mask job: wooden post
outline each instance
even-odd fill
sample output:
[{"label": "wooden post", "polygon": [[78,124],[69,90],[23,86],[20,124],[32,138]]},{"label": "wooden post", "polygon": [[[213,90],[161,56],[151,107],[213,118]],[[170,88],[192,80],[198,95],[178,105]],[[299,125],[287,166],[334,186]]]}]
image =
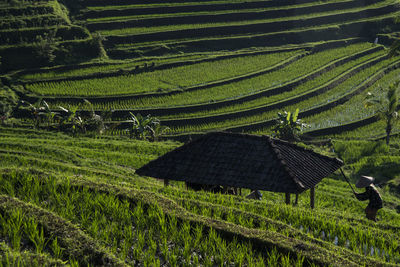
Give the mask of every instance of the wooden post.
[{"label": "wooden post", "polygon": [[168,179],[164,179],[164,186],[168,186],[169,184],[169,180]]},{"label": "wooden post", "polygon": [[241,197],[242,193],[242,188],[239,188],[239,194]]},{"label": "wooden post", "polygon": [[297,192],[296,194],[294,206],[295,204],[297,207],[298,203],[298,199],[299,195]]},{"label": "wooden post", "polygon": [[290,204],[290,193],[285,193],[285,202],[286,204]]},{"label": "wooden post", "polygon": [[310,188],[310,205],[311,209],[313,209],[315,205],[315,187],[311,187],[313,188]]}]

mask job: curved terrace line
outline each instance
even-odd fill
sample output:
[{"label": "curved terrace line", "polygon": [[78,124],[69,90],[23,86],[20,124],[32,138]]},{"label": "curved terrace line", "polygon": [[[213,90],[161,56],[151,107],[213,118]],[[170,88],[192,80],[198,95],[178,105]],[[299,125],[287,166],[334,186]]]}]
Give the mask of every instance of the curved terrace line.
[{"label": "curved terrace line", "polygon": [[[311,247],[307,246],[307,249],[300,252],[310,260],[323,265],[330,261],[329,255],[336,258],[342,264],[352,266],[358,265],[357,262],[362,262],[377,263],[376,260],[365,257],[360,258],[359,254],[349,250],[343,250],[330,243],[313,238],[286,224],[281,225],[291,232],[297,233],[303,239],[291,238],[276,232],[255,229],[251,229],[238,225],[216,219],[205,218],[189,211],[184,208],[175,201],[168,198],[166,196],[158,195],[153,192],[145,190],[129,189],[113,186],[107,184],[95,183],[87,181],[83,181],[77,183],[73,181],[72,184],[78,188],[83,187],[102,193],[115,195],[117,198],[135,202],[141,201],[147,204],[153,204],[152,201],[156,201],[165,214],[177,216],[181,220],[188,221],[195,224],[201,224],[206,228],[211,228],[227,237],[231,238],[235,237],[254,244],[255,249],[261,251],[265,251],[265,247],[271,246],[290,254],[294,253],[294,257],[298,252],[298,246],[299,242],[305,242],[304,239],[308,241]],[[264,244],[259,246],[255,244]]]},{"label": "curved terrace line", "polygon": [[184,29],[178,30],[162,31],[147,33],[120,35],[107,35],[106,45],[110,44],[133,43],[137,42],[164,41],[173,38],[181,38],[206,37],[215,35],[244,34],[265,32],[272,33],[277,33],[281,31],[285,31],[315,26],[316,25],[326,25],[351,21],[368,18],[372,16],[378,16],[385,15],[392,12],[398,8],[398,4],[392,2],[392,4],[378,7],[365,7],[364,9],[351,12],[345,12],[345,10],[340,10],[333,14],[320,14],[310,18],[301,19],[297,18],[268,22],[243,24],[214,26],[201,28]]},{"label": "curved terrace line", "polygon": [[275,95],[286,91],[290,91],[293,87],[297,86],[322,74],[336,67],[344,64],[350,61],[383,49],[383,47],[379,46],[378,47],[370,48],[352,55],[343,57],[333,61],[320,68],[286,83],[282,85],[264,88],[255,93],[231,99],[210,103],[194,105],[191,105],[176,107],[156,108],[150,109],[115,110],[114,112],[116,117],[120,111],[123,116],[131,112],[145,114],[151,114],[154,116],[164,116],[197,111],[201,111],[210,109],[214,109],[230,105],[238,104],[257,99],[257,98]]},{"label": "curved terrace line", "polygon": [[62,100],[72,102],[80,102],[84,99],[86,99],[93,103],[108,101],[128,100],[144,98],[145,97],[156,97],[172,95],[187,92],[208,88],[242,80],[257,76],[280,69],[292,63],[302,57],[309,52],[305,52],[291,57],[280,63],[274,65],[265,69],[253,72],[231,78],[214,81],[200,85],[191,86],[184,89],[175,89],[171,91],[167,92],[127,95],[106,96],[92,97],[88,96],[88,97],[59,96],[42,96],[44,97],[28,95],[27,98],[36,99],[41,98],[47,101],[57,101]]},{"label": "curved terrace line", "polygon": [[280,101],[273,103],[246,110],[240,111],[232,112],[210,116],[206,116],[193,118],[188,118],[165,120],[161,120],[162,124],[171,127],[177,127],[185,125],[195,125],[216,122],[223,120],[233,119],[235,118],[254,115],[263,112],[270,111],[276,109],[283,108],[286,106],[294,104],[307,99],[307,98],[316,96],[321,94],[333,88],[342,83],[353,75],[370,66],[376,64],[382,60],[387,58],[387,55],[381,56],[362,63],[346,71],[336,78],[332,79],[324,84],[311,89],[303,94]]},{"label": "curved terrace line", "polygon": [[[282,39],[287,44],[295,44],[307,42],[312,42],[325,41],[329,35],[332,39],[343,39],[353,37],[348,34],[358,32],[360,37],[369,37],[377,33],[377,29],[383,25],[389,25],[393,24],[393,18],[398,14],[397,10],[384,16],[372,17],[365,19],[334,25],[330,25],[316,26],[302,29],[272,33],[257,34],[249,35],[232,35],[216,37],[189,39],[164,40],[163,44],[173,47],[183,46],[192,48],[201,49],[205,47],[212,47],[216,49],[221,49],[222,45],[226,49],[234,47],[248,47],[250,42],[254,46],[264,46],[267,44],[274,46],[282,45]],[[159,47],[159,43],[154,44],[154,42],[140,43],[131,42],[130,47],[145,50],[153,49]]]},{"label": "curved terrace line", "polygon": [[[202,63],[209,62],[245,56],[261,55],[266,54],[286,52],[294,51],[303,49],[308,50],[312,49],[310,45],[304,45],[291,48],[285,48],[281,49],[277,48],[274,50],[270,49],[263,51],[251,51],[247,52],[235,53],[224,55],[211,56],[206,58],[182,61],[178,61],[174,62],[161,64],[159,65],[155,64],[154,67],[142,67],[143,62],[139,63],[136,66],[129,69],[122,69],[123,75],[134,74],[158,70],[162,70],[172,68]],[[54,78],[37,80],[27,80],[23,81],[23,85],[29,85],[41,83],[55,82],[72,81],[76,81],[89,79],[102,78],[121,76],[121,69],[113,71],[107,72],[98,72],[90,74],[67,77]],[[182,89],[175,88],[170,90],[177,90],[181,91]],[[81,98],[90,99],[90,96]],[[103,64],[98,66],[103,66],[107,64]],[[135,67],[137,66],[141,67],[138,69]],[[49,98],[52,96],[44,96]],[[89,68],[90,66],[93,64],[89,64]],[[118,65],[117,63],[112,65]],[[118,95],[121,96],[126,96],[124,95]]]},{"label": "curved terrace line", "polygon": [[[321,105],[299,112],[299,118],[303,118],[309,116],[328,110],[336,106],[344,103],[348,101],[353,96],[362,92],[373,84],[387,73],[395,69],[396,68],[400,67],[400,61],[391,64],[387,67],[362,82],[351,91],[346,94],[341,96],[335,100],[325,104]],[[259,129],[264,127],[268,127],[273,125],[276,119],[275,117],[274,119],[268,120],[264,122],[255,123],[250,125],[236,127],[226,128],[225,130],[233,131],[235,132],[239,131],[254,130]]]},{"label": "curved terrace line", "polygon": [[[236,10],[254,8],[263,8],[270,7],[268,8],[293,5],[293,3],[287,0],[279,1],[267,1],[263,0],[261,1],[245,1],[238,3],[209,3],[197,4],[175,5],[167,4],[169,5],[154,6],[144,5],[140,7],[124,7],[118,6],[114,10],[112,5],[108,5],[108,9],[98,10],[88,10],[81,14],[81,18],[86,19],[101,17],[124,15],[134,14],[137,15],[156,14],[165,13],[199,12],[204,11],[215,11]],[[301,4],[314,3],[316,0],[298,0],[296,4]]]},{"label": "curved terrace line", "polygon": [[[144,18],[135,18],[123,20],[114,20],[95,22],[88,22],[87,26],[90,31],[103,30],[107,30],[134,27],[150,27],[168,25],[189,24],[215,22],[220,22],[239,21],[260,19],[267,18],[274,18],[289,17],[295,15],[304,15],[312,13],[324,12],[336,10],[354,8],[365,4],[364,0],[346,0],[339,2],[327,2],[317,3],[312,5],[296,7],[296,5],[290,5],[285,8],[269,10],[257,10],[238,12],[233,11],[216,14],[189,14],[173,16],[161,16],[169,13],[161,13],[160,17]],[[375,0],[370,3],[375,3],[379,1]]]},{"label": "curved terrace line", "polygon": [[[400,60],[395,62],[384,68],[372,76],[363,81],[351,91],[330,102],[299,112],[299,118],[303,118],[309,116],[317,114],[323,111],[326,111],[336,106],[344,103],[348,101],[353,96],[362,92],[368,88],[381,78],[387,73],[399,67],[400,67]],[[220,130],[235,132],[245,132],[251,130],[256,130],[264,128],[273,126],[276,122],[277,117],[263,121],[238,126],[221,128],[212,129],[202,132],[189,132],[178,134],[172,135],[168,135],[165,137],[180,140],[187,140],[188,137],[202,135],[206,132]]]},{"label": "curved terrace line", "polygon": [[116,266],[124,266],[123,262],[110,253],[96,242],[96,241],[86,234],[75,225],[70,222],[47,210],[7,195],[0,194],[0,210],[12,210],[18,207],[24,210],[25,215],[35,219],[39,223],[50,233],[58,237],[63,244],[67,246],[70,249],[63,253],[71,254],[70,256],[79,258],[85,255],[93,262],[106,263]]},{"label": "curved terrace line", "polygon": [[[120,6],[136,4],[137,5],[158,5],[156,4],[164,5],[166,2],[170,5],[177,4],[192,5],[197,3],[197,1],[193,0],[141,0],[113,0],[111,3],[115,6]],[[87,7],[91,7],[106,6],[110,5],[110,0],[82,0],[82,4]],[[231,3],[225,0],[204,0],[200,2],[207,2],[212,5],[213,3],[218,4]],[[262,1],[265,2],[271,2],[276,4],[280,4],[281,2],[285,2],[290,4],[290,0],[275,1],[267,0]],[[252,1],[240,0],[242,1],[235,1],[239,3],[242,2],[261,2],[258,0],[250,0]],[[298,2],[309,2],[313,0],[301,0]]]}]

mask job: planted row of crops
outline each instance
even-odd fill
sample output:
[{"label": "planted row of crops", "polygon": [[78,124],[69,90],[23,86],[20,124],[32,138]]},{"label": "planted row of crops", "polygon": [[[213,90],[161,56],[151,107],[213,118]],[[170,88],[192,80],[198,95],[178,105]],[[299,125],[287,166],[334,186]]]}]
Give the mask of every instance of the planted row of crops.
[{"label": "planted row of crops", "polygon": [[58,66],[50,68],[45,68],[38,70],[25,70],[15,73],[15,77],[17,77],[26,83],[35,83],[66,80],[83,80],[92,77],[101,77],[120,76],[124,73],[133,73],[150,72],[155,70],[166,69],[180,66],[189,65],[205,62],[212,62],[224,59],[268,54],[282,52],[286,52],[304,49],[310,49],[311,45],[306,45],[297,47],[279,48],[275,47],[270,48],[253,50],[242,50],[231,52],[227,51],[207,53],[194,53],[171,56],[149,57],[127,60],[115,60],[107,62],[91,63],[68,66]]},{"label": "planted row of crops", "polygon": [[286,1],[271,1],[227,2],[221,1],[195,2],[160,2],[144,3],[118,2],[114,3],[102,2],[85,2],[86,11],[82,12],[82,16],[88,24],[88,28],[92,31],[99,31],[108,38],[105,42],[106,49],[111,57],[120,58],[132,57],[142,54],[156,54],[175,53],[181,51],[192,52],[201,49],[212,51],[220,49],[237,49],[251,46],[280,45],[290,43],[300,43],[327,40],[350,37],[349,32],[357,31],[357,35],[367,35],[373,32],[395,14],[396,8],[393,1],[376,2],[350,1],[334,0],[317,3],[313,1],[301,1],[294,4]]},{"label": "planted row of crops", "polygon": [[[306,134],[335,136],[338,137],[337,133],[344,132],[344,136],[349,136],[359,137],[357,133],[363,132],[362,137],[372,137],[381,135],[384,131],[383,122],[377,120],[379,119],[375,116],[376,108],[367,109],[363,106],[367,91],[377,93],[381,95],[383,91],[389,84],[397,79],[398,71],[390,68],[378,70],[374,73],[369,71],[365,73],[371,76],[362,82],[363,77],[358,77],[359,83],[354,85],[350,85],[351,90],[342,93],[346,100],[337,102],[339,104],[332,105],[321,112],[317,112],[310,116],[308,115],[303,119],[309,123],[310,128],[305,130]],[[272,133],[268,127],[251,132],[259,134]],[[332,99],[327,101],[327,105],[338,101]],[[369,83],[371,79],[373,82]]]},{"label": "planted row of crops", "polygon": [[[280,8],[264,8],[245,10],[240,9],[225,11],[211,12],[203,13],[205,12],[181,13],[161,13],[156,16],[154,14],[138,16],[133,12],[137,17],[124,17],[124,22],[118,21],[118,16],[116,21],[109,21],[105,23],[88,24],[89,30],[105,31],[105,35],[109,30],[111,34],[116,33],[112,31],[121,28],[129,28],[138,27],[138,30],[131,29],[132,33],[138,33],[143,31],[142,27],[149,27],[149,30],[145,32],[159,31],[161,26],[168,27],[171,29],[181,28],[183,27],[188,28],[192,24],[200,24],[204,26],[210,23],[233,23],[241,21],[248,23],[252,21],[256,23],[261,20],[268,21],[274,21],[273,18],[283,20],[284,16],[293,19],[297,16],[301,16],[310,17],[310,14],[317,13],[354,8],[359,8],[364,5],[359,1],[349,1],[339,2],[325,2],[320,4],[292,5]],[[127,12],[118,11],[123,15]]]},{"label": "planted row of crops", "polygon": [[[280,100],[286,99],[289,96],[293,96],[297,95],[297,87],[302,91],[310,90],[318,85],[326,83],[337,75],[350,68],[359,64],[367,59],[373,58],[380,55],[383,52],[376,52],[360,58],[354,63],[350,62],[324,73],[314,79],[309,79],[311,80],[304,79],[303,83],[297,83],[300,84],[296,87],[286,86],[288,91],[285,94],[283,89],[281,93],[285,95],[282,98],[280,94],[273,95],[268,93],[268,97],[258,97],[253,100],[246,102],[245,101],[222,101],[220,109],[208,110],[207,107],[212,105],[208,104],[204,104],[204,111],[195,112],[191,112],[191,110],[201,110],[201,105],[193,106],[187,106],[186,111],[179,112],[178,117],[190,117],[194,115],[200,116],[203,115],[211,115],[214,113],[223,113],[227,111],[234,111],[231,109],[246,109],[252,106],[252,105],[257,106],[270,104]],[[201,100],[200,96],[207,97],[206,93],[213,97],[212,92],[219,92],[219,87],[214,90],[213,88],[197,92],[189,93],[196,96],[191,99]],[[286,72],[284,70],[291,67],[290,66],[277,73],[282,77],[281,79],[287,78]],[[306,62],[310,63],[309,68],[318,67],[317,62],[310,60]],[[162,113],[156,115],[160,116],[165,115],[169,113],[168,108],[162,110]],[[301,64],[292,63],[298,65],[291,69],[293,70],[299,70]],[[223,86],[225,92],[229,90],[228,86]],[[188,94],[182,94],[181,100]],[[232,102],[234,105],[229,106],[228,102]],[[186,103],[190,103],[190,99],[186,99]],[[148,110],[147,112],[154,114],[152,110]],[[265,79],[269,82],[274,81],[271,79]],[[240,82],[244,87],[247,83]],[[179,99],[179,94],[173,98]],[[302,59],[300,63],[305,63]],[[274,86],[270,87],[266,89],[274,88]],[[259,83],[263,86],[266,86],[262,83]],[[97,104],[97,108],[101,107]],[[171,112],[175,109],[171,108]],[[245,102],[240,104],[235,103]],[[315,59],[321,59],[316,57],[315,57]],[[111,108],[118,108],[115,106]],[[306,78],[308,74],[305,74]],[[173,97],[169,97],[170,100]],[[168,101],[164,102],[168,104]],[[216,104],[220,104],[217,101]],[[137,112],[141,112],[139,109]]]},{"label": "planted row of crops", "polygon": [[41,83],[26,85],[27,89],[33,92],[44,95],[94,96],[100,95],[136,94],[168,90],[177,89],[218,80],[230,78],[272,66],[282,61],[299,53],[299,51],[276,53],[225,59],[214,62],[207,62],[163,70],[158,70],[125,76],[109,77],[109,78],[59,82]]},{"label": "planted row of crops", "polygon": [[[366,94],[365,93],[354,96],[344,105],[340,105],[328,111],[317,114],[306,119],[310,121],[311,129],[315,129],[322,128],[338,126],[344,124],[369,117],[375,114],[376,108],[372,107],[367,109],[364,105]],[[387,74],[368,89],[368,91],[379,96],[382,96],[389,85],[397,80],[399,76],[400,72],[399,70],[395,70]],[[335,116],[331,115],[335,114]]]},{"label": "planted row of crops", "polygon": [[[159,41],[153,42],[138,43],[136,38],[130,38],[129,36],[117,37],[113,37],[113,42],[117,42],[116,38],[120,44],[116,44],[113,48],[109,48],[110,55],[119,57],[123,56],[128,57],[142,53],[147,55],[168,53],[182,50],[186,52],[203,51],[218,51],[224,49],[235,49],[248,48],[250,44],[257,47],[261,47],[267,44],[270,46],[277,46],[291,44],[303,44],[309,42],[320,42],[328,40],[333,40],[344,39],[354,37],[353,33],[357,33],[357,35],[367,37],[375,34],[382,26],[392,24],[395,13],[353,21],[336,25],[315,26],[302,29],[291,30],[279,32],[249,35],[227,35],[210,37],[192,39],[188,38],[184,39],[175,39],[163,40],[161,45]],[[127,45],[131,49],[126,49]]]},{"label": "planted row of crops", "polygon": [[[106,30],[100,30],[99,32],[106,36],[121,35],[134,35],[138,42],[162,40],[173,38],[188,38],[210,36],[218,34],[224,35],[237,34],[243,34],[269,32],[276,32],[317,25],[322,24],[329,24],[360,19],[366,18],[370,14],[374,14],[374,16],[385,14],[394,8],[392,0],[388,1],[366,6],[348,9],[342,9],[319,13],[306,13],[306,15],[293,15],[289,18],[279,18],[272,19],[267,16],[267,19],[256,19],[257,17],[250,16],[249,18],[239,22],[235,21],[231,22],[227,21],[221,22],[216,22],[185,24],[176,24],[161,26],[152,26],[148,25],[132,27],[132,28],[121,27],[120,29]],[[157,36],[152,33],[157,33]]]},{"label": "planted row of crops", "polygon": [[[255,110],[257,108],[263,108],[264,112],[267,108],[274,109],[284,106],[287,101],[298,102],[306,97],[318,94],[328,90],[337,84],[341,76],[350,71],[355,71],[350,73],[354,75],[359,68],[368,67],[370,61],[376,59],[380,56],[384,55],[385,51],[380,51],[358,58],[339,66],[316,77],[316,78],[305,81],[299,85],[294,85],[287,91],[278,94],[260,97],[254,100],[244,101],[238,104],[226,105],[220,108],[203,110],[198,112],[191,112],[188,108],[188,112],[176,114],[168,116],[161,116],[162,119],[171,119],[205,117],[209,117],[213,115],[223,115],[232,114],[234,112]],[[239,112],[234,116],[241,116]]]},{"label": "planted row of crops", "polygon": [[[309,197],[307,193],[300,195],[298,207],[283,205],[283,195],[263,191],[263,201],[245,200],[243,197],[188,191],[180,184],[165,188],[155,180],[137,177],[129,170],[130,166],[141,166],[144,162],[124,162],[122,158],[109,156],[110,153],[120,153],[132,158],[160,155],[178,144],[151,143],[106,137],[95,139],[86,137],[74,138],[65,135],[26,129],[1,128],[0,133],[2,156],[8,154],[0,164],[0,191],[4,194],[0,198],[0,212],[4,228],[14,227],[16,231],[6,231],[2,236],[6,246],[15,253],[29,251],[33,254],[37,250],[44,252],[49,262],[60,260],[82,264],[93,263],[94,251],[86,250],[87,242],[92,242],[92,247],[116,265],[123,261],[129,265],[145,264],[156,265],[169,262],[210,265],[234,263],[238,264],[298,266],[309,261],[321,264],[336,262],[341,265],[399,263],[398,230],[400,226],[400,216],[390,205],[379,212],[381,220],[377,223],[370,223],[364,219],[363,210],[364,204],[351,197],[351,193],[344,182],[325,179],[317,189],[316,208],[313,212],[307,208]],[[80,242],[80,249],[72,250],[62,241],[73,229],[74,225],[79,225],[83,238],[73,239]],[[109,165],[110,174],[97,172],[80,172],[81,168],[97,161],[98,167]],[[56,230],[61,226],[45,218],[50,215],[60,221],[68,220],[72,223],[64,234]],[[73,170],[67,171],[44,164],[46,158],[70,165]],[[242,233],[251,235],[257,233],[258,245],[243,237]],[[386,191],[382,191],[384,198],[391,201],[397,201]],[[16,216],[24,220],[25,224],[13,226]],[[41,160],[33,161],[23,153],[31,153],[33,157]],[[312,254],[302,249],[299,244],[311,248]],[[227,231],[233,234],[233,239],[226,237]],[[279,237],[280,242],[268,243]],[[24,207],[22,212],[13,206]],[[84,251],[86,257],[77,257]],[[27,136],[31,142],[25,142]],[[244,195],[250,190],[243,190]],[[171,213],[175,209],[178,213]]]},{"label": "planted row of crops", "polygon": [[[30,177],[23,177],[14,181],[22,184],[14,194],[20,198],[34,203],[44,208],[53,210],[60,216],[80,225],[89,235],[98,240],[114,254],[129,264],[141,262],[149,264],[179,263],[194,264],[202,263],[208,266],[225,262],[246,262],[250,264],[262,264],[264,260],[261,254],[253,252],[249,244],[237,241],[227,243],[219,234],[211,229],[207,234],[202,224],[194,225],[178,220],[173,216],[166,216],[163,211],[156,203],[150,206],[146,203],[121,200],[112,195],[96,192],[91,192],[87,188],[77,189],[68,183],[58,184],[52,178],[41,180]],[[270,254],[278,259],[285,256],[275,250]],[[297,261],[288,257],[285,266],[290,266]],[[193,228],[195,234],[190,234]],[[47,203],[43,206],[44,199]],[[33,188],[27,189],[33,184]]]},{"label": "planted row of crops", "polygon": [[[225,85],[208,88],[203,90],[189,91],[182,90],[173,95],[156,97],[141,97],[137,100],[109,101],[97,104],[96,101],[92,101],[96,109],[105,109],[109,108],[116,109],[128,109],[132,107],[139,108],[177,106],[204,103],[227,99],[234,98],[263,91],[271,87],[279,85],[307,74],[311,71],[329,64],[333,60],[348,56],[372,47],[367,43],[361,43],[308,55],[279,70]],[[176,88],[176,84],[181,84],[194,85],[194,82],[201,82],[202,72],[206,72],[208,67],[214,70],[223,69],[218,66],[219,61],[210,63],[204,63],[206,67],[196,73],[197,69],[196,65],[190,66],[186,66],[179,68],[181,75],[187,69],[192,74],[199,74],[194,77],[186,76],[186,82],[182,76],[175,73],[176,69],[160,71],[128,76],[132,79],[143,77],[143,81],[152,78],[158,80],[162,80],[170,84],[175,84],[175,87],[170,85],[170,88]],[[42,91],[53,92],[45,86],[58,88],[53,90],[59,92],[64,88],[55,83],[43,83],[42,87],[36,84],[31,85],[27,85],[27,88],[38,92]],[[68,82],[68,86],[76,85],[77,88],[83,89],[84,81]],[[269,57],[276,58],[276,63],[279,62],[279,55],[287,55],[280,53],[255,57]],[[220,66],[229,68],[221,73],[234,70],[234,68],[242,68],[239,66],[233,67],[228,64]],[[110,84],[112,80],[124,82],[115,78],[110,78],[107,83]],[[212,72],[210,77],[215,79],[215,75],[220,75]],[[266,62],[261,61],[259,66],[265,66]],[[171,77],[167,74],[174,72],[175,75]],[[155,91],[155,86],[148,89]],[[193,82],[189,79],[198,79]],[[156,83],[156,88],[161,85]],[[153,75],[159,75],[157,78]],[[202,80],[204,83],[208,80]],[[232,62],[230,60],[225,62]]]},{"label": "planted row of crops", "polygon": [[[348,98],[346,92],[351,88],[355,88],[357,79],[361,79],[386,66],[395,60],[388,60],[378,64],[379,57],[384,55],[383,50],[372,53],[368,52],[370,44],[362,43],[343,48],[330,50],[306,56],[307,61],[310,67],[315,68],[326,62],[316,63],[326,56],[327,61],[332,60],[332,55],[338,57],[365,49],[365,56],[359,57],[355,60],[337,66],[311,80],[303,82],[292,88],[287,92],[265,97],[254,98],[249,100],[230,104],[229,97],[233,97],[239,93],[243,94],[243,88],[238,87],[237,92],[233,91],[232,96],[228,94],[236,84],[248,86],[248,81],[259,79],[259,86],[265,86],[260,78],[266,76],[265,80],[271,81],[274,74],[279,73],[278,71],[223,86],[218,86],[191,92],[184,92],[166,97],[159,97],[159,103],[170,106],[173,98],[182,100],[176,104],[181,106],[181,103],[190,104],[192,99],[198,102],[212,101],[219,104],[214,94],[222,94],[222,104],[225,100],[227,105],[221,105],[216,108],[210,108],[206,105],[214,106],[207,103],[193,106],[195,111],[190,112],[191,106],[187,106],[187,110],[183,109],[176,114],[171,108],[172,113],[168,116],[168,108],[159,110],[165,114],[162,118],[167,125],[172,126],[172,133],[196,132],[214,129],[228,128],[235,129],[239,126],[249,125],[256,123],[255,128],[263,128],[262,123],[271,121],[281,109],[295,109],[299,106],[301,110],[316,109],[315,113],[311,111],[304,114],[318,114],[326,109],[326,114],[333,114],[335,110],[327,111],[338,104],[329,106],[329,102],[343,102],[348,100],[340,100]],[[145,103],[145,98],[140,101],[127,100],[93,103],[95,108],[99,110],[118,109],[128,109],[140,107],[140,103],[145,107],[151,107],[150,103]],[[282,69],[280,76],[285,79],[290,78],[287,74],[297,70],[304,71],[304,75],[309,75],[311,71],[305,67],[303,59],[299,60]],[[250,64],[244,65],[243,69],[230,70],[239,73],[245,70],[253,70],[260,67],[264,64],[263,57],[272,55],[260,55],[256,56],[250,56],[246,58],[259,58],[255,65]],[[204,63],[181,67],[182,69],[189,67],[188,73],[196,72],[196,66],[204,64],[205,68],[216,62],[208,63]],[[224,68],[237,58],[217,61],[223,63],[220,69]],[[343,82],[341,76],[355,75],[358,71],[358,74],[348,81]],[[69,102],[52,103],[53,107],[62,106],[67,106]],[[349,122],[351,119],[351,112],[345,112]],[[215,76],[216,65],[209,73]],[[164,77],[168,76],[168,71],[159,70],[160,73],[166,73]],[[142,75],[146,78],[147,72],[135,76]],[[340,80],[341,86],[337,85],[336,80]],[[297,74],[293,75],[299,77],[303,73]],[[293,56],[294,51],[287,54]],[[310,128],[314,130],[322,126]],[[377,50],[372,47],[371,52]],[[185,98],[191,94],[192,98]],[[148,108],[145,112],[152,112]],[[367,73],[364,68],[370,69]],[[328,104],[324,109],[324,103]],[[330,120],[320,119],[326,122]],[[316,60],[312,61],[313,55]],[[202,101],[202,97],[207,98]],[[267,127],[266,132],[270,131]],[[157,105],[154,107],[163,107]],[[196,118],[191,120],[187,118]],[[291,71],[287,70],[292,67]],[[186,120],[178,120],[181,118]]]},{"label": "planted row of crops", "polygon": [[[234,10],[259,9],[264,9],[268,8],[270,9],[283,7],[289,9],[294,3],[286,1],[281,1],[277,2],[273,1],[258,0],[256,1],[220,1],[218,2],[214,1],[182,2],[170,3],[172,2],[154,3],[142,3],[140,4],[131,2],[123,5],[117,5],[112,3],[108,3],[104,5],[93,5],[87,4],[82,16],[87,19],[96,19],[100,17],[105,17],[135,15],[157,15],[162,16],[166,14],[171,14],[188,13],[190,14],[207,11],[211,12],[222,11],[230,12]],[[300,1],[295,3],[295,7],[314,3],[314,1]]]},{"label": "planted row of crops", "polygon": [[[0,38],[2,41],[2,45],[8,45],[25,43],[29,43],[37,41],[37,36],[40,35],[49,34],[53,31],[57,31],[57,37],[63,40],[72,40],[75,38],[84,38],[88,36],[81,27],[65,26],[71,23],[66,12],[57,1],[49,1],[47,2],[40,2],[33,6],[29,3],[25,3],[13,6],[9,3],[8,8],[0,9],[0,13],[3,15],[0,24]],[[68,35],[72,35],[75,37],[68,37]]]},{"label": "planted row of crops", "polygon": [[[89,30],[108,30],[120,28],[122,25],[126,27],[141,26],[156,26],[187,23],[225,22],[230,21],[252,20],[266,18],[272,18],[290,16],[294,13],[298,15],[324,11],[361,6],[359,1],[326,1],[322,3],[295,4],[288,6],[284,6],[269,8],[265,6],[259,8],[243,9],[234,9],[222,11],[204,11],[198,10],[194,12],[171,13],[173,12],[154,14],[139,14],[133,13],[130,16],[124,12],[118,16],[112,16],[93,18],[87,19]],[[167,8],[171,8],[171,4]]]},{"label": "planted row of crops", "polygon": [[329,110],[331,107],[329,103],[341,99],[347,100],[346,95],[355,91],[361,80],[362,81],[381,69],[396,61],[396,59],[390,59],[384,60],[364,70],[349,78],[344,82],[328,91],[322,94],[308,98],[295,104],[285,106],[278,109],[266,112],[260,111],[258,114],[216,122],[205,123],[201,125],[188,125],[172,128],[172,132],[194,132],[226,128],[231,130],[254,129],[261,127],[264,123],[272,125],[271,121],[267,120],[275,118],[277,112],[283,109],[288,110],[294,110],[298,108],[301,110],[315,110],[315,113],[319,113],[323,110],[325,105]]}]

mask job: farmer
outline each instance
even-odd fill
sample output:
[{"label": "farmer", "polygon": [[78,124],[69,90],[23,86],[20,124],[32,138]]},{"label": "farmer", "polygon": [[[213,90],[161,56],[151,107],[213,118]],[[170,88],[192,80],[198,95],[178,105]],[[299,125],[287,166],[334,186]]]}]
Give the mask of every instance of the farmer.
[{"label": "farmer", "polygon": [[364,188],[367,190],[363,193],[355,193],[356,198],[361,201],[368,200],[369,200],[369,203],[365,210],[366,216],[369,220],[377,221],[376,220],[376,214],[378,210],[382,208],[382,199],[377,189],[373,184],[374,178],[369,176],[361,176],[356,185],[357,188]]}]

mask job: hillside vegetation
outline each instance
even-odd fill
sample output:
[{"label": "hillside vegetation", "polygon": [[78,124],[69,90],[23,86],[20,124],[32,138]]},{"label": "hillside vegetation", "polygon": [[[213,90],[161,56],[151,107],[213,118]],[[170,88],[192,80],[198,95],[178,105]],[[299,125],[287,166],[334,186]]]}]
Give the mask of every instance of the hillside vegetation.
[{"label": "hillside vegetation", "polygon": [[[297,1],[267,0],[2,0],[0,8],[0,266],[352,266],[400,266],[400,152],[399,127],[394,123],[389,144],[385,144],[385,122],[376,106],[364,108],[368,94],[384,99],[389,86],[399,79],[400,56],[388,54],[389,46],[398,38],[400,7],[397,0],[303,0]],[[152,160],[207,132],[220,130],[273,135],[279,112],[298,110],[300,120],[308,125],[300,136],[301,144],[323,154],[340,158],[345,162],[344,171],[353,184],[362,174],[374,176],[384,201],[384,208],[378,212],[378,222],[367,221],[364,212],[366,204],[357,200],[339,172],[323,180],[316,189],[316,208],[309,208],[310,192],[301,193],[297,206],[284,204],[284,195],[264,191],[262,201],[245,199],[250,189],[241,189],[241,196],[188,191],[183,183],[172,182],[168,188],[159,180],[137,175],[134,171]]]},{"label": "hillside vegetation", "polygon": [[[206,266],[225,265],[265,265],[300,266],[304,265],[377,266],[388,266],[400,264],[399,236],[400,222],[398,199],[387,186],[380,189],[386,206],[379,211],[378,222],[370,222],[364,218],[364,203],[357,201],[344,181],[327,178],[316,189],[316,209],[310,210],[308,193],[301,194],[298,206],[285,205],[282,194],[264,192],[262,201],[249,200],[242,197],[184,190],[184,184],[176,183],[166,188],[160,181],[135,175],[135,169],[181,144],[171,142],[153,143],[125,139],[76,137],[34,130],[1,128],[0,205],[0,219],[2,247],[1,262],[6,265],[62,265],[67,264],[92,265],[202,265]],[[362,159],[387,154],[383,146],[371,150],[372,141],[356,144],[365,151],[361,158],[350,146],[346,148],[339,142],[333,146],[350,164],[345,170],[367,167]],[[391,151],[392,158],[398,158],[400,154],[398,148]],[[249,190],[243,190],[242,195],[248,194]]]},{"label": "hillside vegetation", "polygon": [[[54,111],[64,107],[87,109],[83,104],[84,99],[89,100],[97,113],[111,112],[110,120],[114,122],[128,120],[129,112],[158,117],[162,124],[170,128],[168,135],[184,140],[190,136],[221,129],[240,132],[269,133],[279,111],[300,109],[300,117],[312,126],[308,130],[314,136],[328,132],[340,133],[353,127],[335,127],[343,125],[367,126],[373,121],[374,110],[364,111],[360,99],[380,86],[385,87],[397,76],[398,57],[388,57],[386,45],[390,45],[392,34],[398,27],[394,20],[398,13],[398,2],[391,0],[380,1],[334,0],[317,2],[310,0],[295,2],[263,0],[251,1],[225,1],[219,0],[199,2],[181,1],[130,1],[51,0],[47,1],[8,1],[0,7],[2,15],[0,53],[3,72],[3,83],[9,86],[22,86],[15,89],[21,98],[31,103],[44,99]],[[125,123],[110,128],[112,134],[124,134]],[[380,136],[375,130],[373,136]]]}]

